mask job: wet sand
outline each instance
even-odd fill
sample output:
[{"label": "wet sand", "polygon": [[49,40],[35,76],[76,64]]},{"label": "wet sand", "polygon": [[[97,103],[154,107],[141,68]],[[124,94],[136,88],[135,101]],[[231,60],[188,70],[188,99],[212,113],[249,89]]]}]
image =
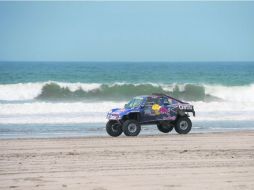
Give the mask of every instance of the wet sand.
[{"label": "wet sand", "polygon": [[67,138],[49,139],[20,139],[0,140],[0,189],[21,189],[25,190],[32,189],[90,189],[95,190],[128,189],[196,189],[254,189],[254,131],[248,131],[244,132],[235,132],[178,135],[174,134],[152,136],[140,136],[132,138],[128,138],[123,136],[117,138],[105,137]]}]

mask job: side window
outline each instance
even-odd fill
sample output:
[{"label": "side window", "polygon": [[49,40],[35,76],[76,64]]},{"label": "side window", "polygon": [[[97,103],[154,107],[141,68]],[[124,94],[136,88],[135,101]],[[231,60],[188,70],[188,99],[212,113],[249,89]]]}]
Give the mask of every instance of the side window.
[{"label": "side window", "polygon": [[161,98],[157,98],[158,100],[157,99],[157,104],[161,105],[159,106],[164,106],[164,98],[162,96]]},{"label": "side window", "polygon": [[161,98],[154,98],[154,103],[160,105],[161,105]]},{"label": "side window", "polygon": [[164,106],[168,106],[168,105],[172,104],[172,100],[169,98],[165,98],[167,97],[163,98],[163,104]]},{"label": "side window", "polygon": [[155,100],[155,103],[160,105],[161,106],[167,106],[171,104],[172,104],[172,99],[170,98],[164,97],[159,98],[156,102]]},{"label": "side window", "polygon": [[172,103],[169,102],[169,99],[166,97],[159,97],[161,98],[156,98],[155,103],[161,106],[167,106]]},{"label": "side window", "polygon": [[173,103],[172,99],[170,98],[167,99],[168,105],[169,105]]},{"label": "side window", "polygon": [[151,105],[155,104],[155,102],[154,98],[150,97],[147,97],[146,101],[145,106],[153,106]]}]

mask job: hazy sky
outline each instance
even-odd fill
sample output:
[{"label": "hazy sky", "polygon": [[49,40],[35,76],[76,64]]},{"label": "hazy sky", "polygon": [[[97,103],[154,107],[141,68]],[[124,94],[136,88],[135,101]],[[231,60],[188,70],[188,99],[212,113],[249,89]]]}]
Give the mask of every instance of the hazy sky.
[{"label": "hazy sky", "polygon": [[240,61],[254,61],[254,2],[132,2],[0,2],[0,60],[59,61]]}]

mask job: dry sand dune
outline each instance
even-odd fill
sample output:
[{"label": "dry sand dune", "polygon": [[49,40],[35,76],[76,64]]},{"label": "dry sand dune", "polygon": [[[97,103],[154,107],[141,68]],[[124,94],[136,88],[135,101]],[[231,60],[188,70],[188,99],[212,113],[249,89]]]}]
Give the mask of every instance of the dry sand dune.
[{"label": "dry sand dune", "polygon": [[102,137],[77,138],[41,139],[28,139],[0,140],[0,189],[22,189],[26,190],[33,189],[90,189],[95,190],[126,189],[198,189],[254,189],[254,131],[246,132],[216,133],[200,134],[178,135],[142,136],[134,138],[118,137],[120,138]]}]

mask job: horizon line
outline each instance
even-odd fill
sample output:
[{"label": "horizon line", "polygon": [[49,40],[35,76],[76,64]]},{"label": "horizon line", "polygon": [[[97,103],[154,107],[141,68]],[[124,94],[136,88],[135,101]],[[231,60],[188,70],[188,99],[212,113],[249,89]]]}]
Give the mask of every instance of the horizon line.
[{"label": "horizon line", "polygon": [[110,61],[99,61],[93,60],[95,61],[89,60],[70,60],[66,61],[62,60],[0,60],[0,62],[42,62],[40,63],[45,62],[88,62],[107,63],[117,62],[124,63],[136,63],[153,62],[169,63],[176,62],[182,62],[186,63],[190,62],[254,62],[254,60],[224,60],[222,61],[218,60],[212,61],[202,60],[194,61],[196,60],[190,61],[162,61],[158,60],[150,61],[146,60],[142,61],[126,61],[122,60]]}]

